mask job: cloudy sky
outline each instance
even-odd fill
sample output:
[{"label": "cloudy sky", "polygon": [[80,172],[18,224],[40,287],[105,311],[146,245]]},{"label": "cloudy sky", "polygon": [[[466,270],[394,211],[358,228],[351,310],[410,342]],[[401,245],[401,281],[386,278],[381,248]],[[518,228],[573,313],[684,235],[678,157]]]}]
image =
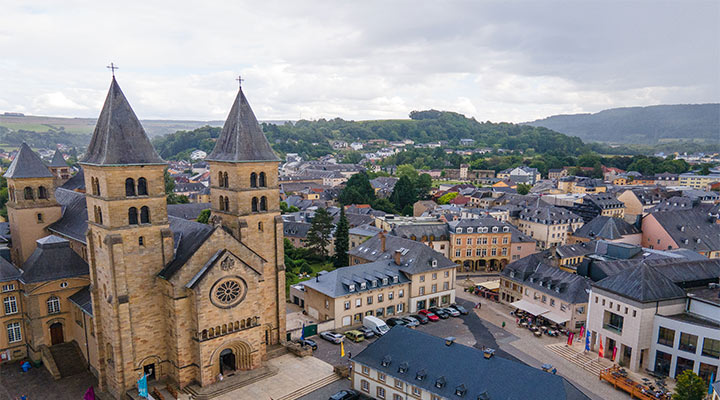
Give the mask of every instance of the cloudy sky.
[{"label": "cloudy sky", "polygon": [[606,108],[641,105],[720,102],[720,4],[717,0],[641,1],[506,1],[370,1],[128,1],[0,1],[0,111],[15,111],[38,115],[96,117],[111,79],[106,64],[118,63],[117,79],[141,119],[225,119],[237,87],[236,75],[244,76],[244,89],[259,119],[339,118],[352,119],[405,118],[411,110],[431,108],[456,111],[481,120],[522,122],[560,113],[596,112]]}]

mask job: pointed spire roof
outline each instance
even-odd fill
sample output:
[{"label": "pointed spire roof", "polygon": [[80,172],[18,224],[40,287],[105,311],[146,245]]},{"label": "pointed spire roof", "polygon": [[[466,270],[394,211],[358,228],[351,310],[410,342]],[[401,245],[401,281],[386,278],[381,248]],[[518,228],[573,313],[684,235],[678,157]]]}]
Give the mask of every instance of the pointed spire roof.
[{"label": "pointed spire roof", "polygon": [[114,77],[113,78],[109,91],[95,128],[89,147],[82,163],[94,165],[127,165],[150,164],[165,164],[153,147],[142,126]]},{"label": "pointed spire roof", "polygon": [[56,151],[49,165],[49,167],[67,167],[67,164],[60,150],[56,150]]},{"label": "pointed spire roof", "polygon": [[280,161],[272,150],[269,143],[260,126],[241,88],[236,97],[230,112],[223,127],[222,131],[211,154],[206,157],[205,161],[245,162],[262,161]]},{"label": "pointed spire roof", "polygon": [[25,142],[23,142],[16,156],[3,176],[7,178],[17,179],[22,178],[51,178],[53,176],[41,159]]}]

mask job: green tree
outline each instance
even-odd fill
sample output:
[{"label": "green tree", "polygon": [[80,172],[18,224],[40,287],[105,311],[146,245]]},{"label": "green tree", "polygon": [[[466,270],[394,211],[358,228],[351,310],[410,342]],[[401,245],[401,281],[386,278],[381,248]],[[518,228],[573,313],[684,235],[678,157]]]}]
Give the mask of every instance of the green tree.
[{"label": "green tree", "polygon": [[390,201],[394,204],[397,210],[403,210],[408,205],[412,206],[417,199],[416,194],[416,190],[408,175],[403,175],[397,182],[394,187],[394,189],[390,197]]},{"label": "green tree", "polygon": [[413,165],[409,164],[398,165],[396,174],[398,178],[406,177],[410,179],[410,181],[414,183],[418,178],[418,173]]},{"label": "green tree", "polygon": [[708,175],[710,174],[709,165],[705,164],[704,164],[700,170],[698,171],[697,175]]},{"label": "green tree", "polygon": [[526,195],[529,193],[532,186],[528,184],[519,183],[517,186],[517,190],[518,194],[525,195]]},{"label": "green tree", "polygon": [[333,225],[333,219],[325,208],[318,208],[315,212],[312,222],[305,241],[314,254],[324,258],[328,257],[328,248],[332,241]]},{"label": "green tree", "polygon": [[424,173],[419,176],[416,185],[416,190],[418,199],[423,199],[427,197],[428,193],[432,187],[432,179],[430,175],[426,173]]},{"label": "green tree", "polygon": [[309,275],[313,273],[313,271],[309,264],[305,261],[303,260],[300,265],[299,272],[304,274],[308,274]]},{"label": "green tree", "polygon": [[358,204],[371,204],[376,199],[375,192],[369,181],[368,175],[364,172],[360,172],[350,177],[346,183],[345,187],[338,197],[338,201],[343,205]]},{"label": "green tree", "polygon": [[452,200],[458,196],[460,194],[457,192],[450,192],[452,193],[447,193],[443,195],[438,199],[437,203],[441,205],[447,204]]},{"label": "green tree", "polygon": [[165,169],[164,174],[164,182],[166,198],[167,204],[184,204],[189,203],[188,197],[184,195],[178,195],[174,193],[175,183],[173,179],[170,175],[167,169]]},{"label": "green tree", "polygon": [[210,221],[209,220],[211,214],[210,209],[203,209],[198,216],[196,221],[202,223],[206,224]]},{"label": "green tree", "polygon": [[363,160],[362,154],[356,151],[350,151],[345,154],[345,155],[342,160],[342,163],[346,163],[355,164],[359,163]]},{"label": "green tree", "polygon": [[294,206],[288,206],[286,202],[281,200],[280,205],[281,214],[297,212],[299,211],[299,208],[293,205]]},{"label": "green tree", "polygon": [[395,208],[393,203],[389,200],[385,198],[380,198],[373,202],[371,205],[373,209],[386,212],[392,214],[397,213],[397,210]]},{"label": "green tree", "polygon": [[335,252],[333,262],[336,268],[348,266],[349,262],[348,254],[349,248],[349,224],[346,216],[344,207],[341,207],[340,217],[335,230]]},{"label": "green tree", "polygon": [[700,377],[690,370],[685,370],[681,375],[677,377],[677,381],[675,391],[673,395],[673,400],[702,400],[705,396],[707,387],[704,382]]}]

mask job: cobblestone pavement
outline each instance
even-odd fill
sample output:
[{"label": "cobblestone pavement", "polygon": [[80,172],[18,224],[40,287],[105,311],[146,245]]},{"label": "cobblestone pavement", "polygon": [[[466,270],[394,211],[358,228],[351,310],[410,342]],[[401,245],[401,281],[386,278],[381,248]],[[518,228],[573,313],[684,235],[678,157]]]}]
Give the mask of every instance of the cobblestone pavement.
[{"label": "cobblestone pavement", "polygon": [[0,365],[0,400],[14,400],[19,399],[21,395],[27,396],[27,400],[74,400],[81,399],[88,388],[97,385],[97,381],[89,371],[82,374],[72,376],[55,381],[44,367],[30,369],[27,373],[21,372],[19,362]]}]

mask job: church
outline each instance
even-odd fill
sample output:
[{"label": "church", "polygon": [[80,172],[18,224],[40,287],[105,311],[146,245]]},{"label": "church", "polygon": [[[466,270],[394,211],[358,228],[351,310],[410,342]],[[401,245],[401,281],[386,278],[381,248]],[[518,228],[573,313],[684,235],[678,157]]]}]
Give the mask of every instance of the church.
[{"label": "church", "polygon": [[81,172],[70,178],[59,153],[48,166],[24,143],[4,175],[9,187],[8,213],[12,263],[0,258],[0,295],[4,308],[0,321],[7,334],[0,335],[0,363],[20,359],[41,360],[55,378],[70,375],[77,366],[66,365],[76,358],[97,376],[99,389],[117,399],[136,386],[140,376],[169,382],[180,390],[193,383],[205,388],[225,376],[259,368],[285,340],[285,283],[282,221],[279,210],[278,159],[273,152],[241,88],[237,94],[213,151],[206,158],[211,170],[211,216],[208,225],[167,215],[164,179],[165,161],[157,154],[114,76],[89,146],[81,162]]}]

